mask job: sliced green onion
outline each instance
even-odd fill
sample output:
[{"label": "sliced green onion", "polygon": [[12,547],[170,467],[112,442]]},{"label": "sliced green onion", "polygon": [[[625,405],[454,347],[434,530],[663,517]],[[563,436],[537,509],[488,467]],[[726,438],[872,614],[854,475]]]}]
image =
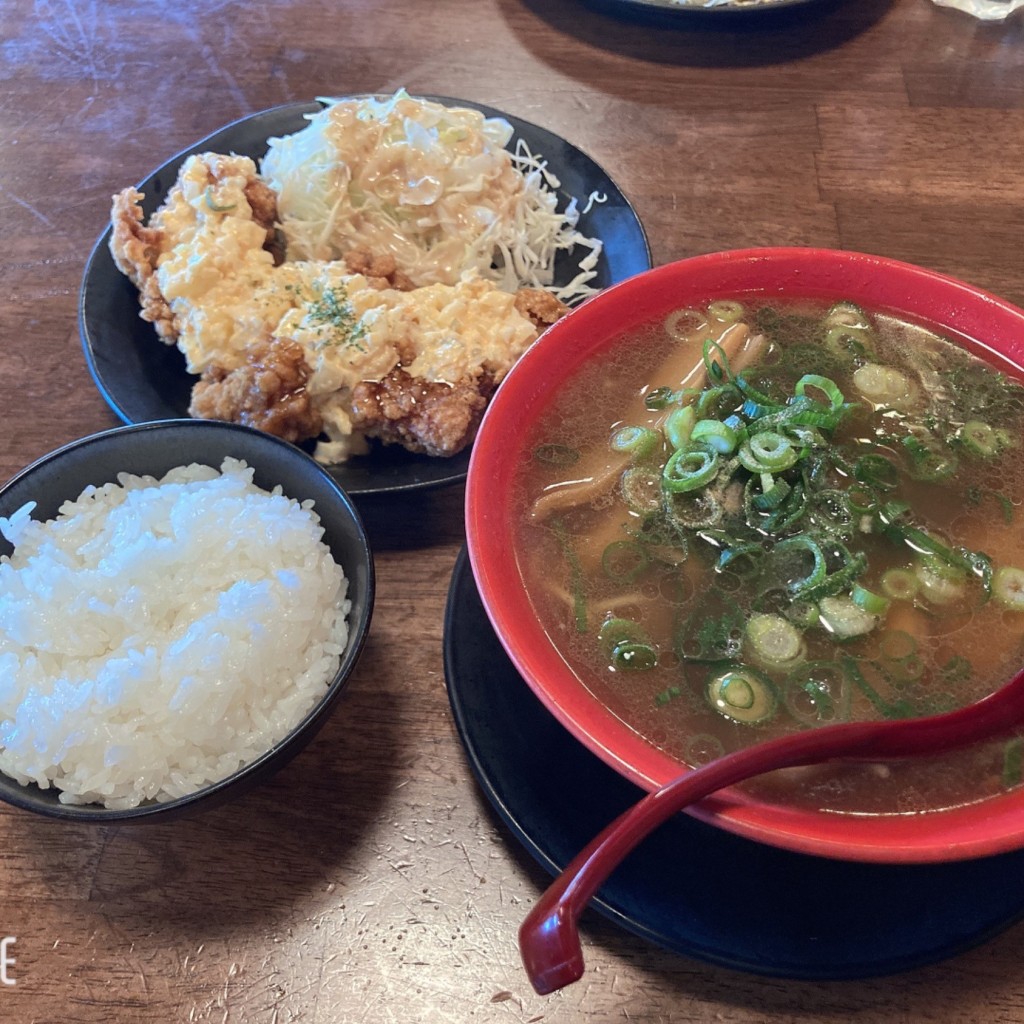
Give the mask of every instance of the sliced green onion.
[{"label": "sliced green onion", "polygon": [[804,516],[808,508],[808,503],[806,489],[802,482],[797,482],[778,508],[774,510],[760,522],[760,527],[770,534],[778,534],[790,529]]},{"label": "sliced green onion", "polygon": [[630,454],[635,460],[640,460],[652,454],[660,445],[661,438],[657,432],[649,428],[633,426],[628,426],[619,429],[612,436],[610,444],[613,451]]},{"label": "sliced green onion", "polygon": [[811,520],[815,528],[826,534],[837,536],[846,536],[850,534],[853,521],[853,511],[846,492],[831,488],[826,488],[819,491],[815,497]]},{"label": "sliced green onion", "polygon": [[824,394],[832,410],[836,411],[843,406],[844,398],[834,381],[826,377],[815,374],[805,374],[795,385],[795,394],[801,397],[806,397],[805,392],[808,387],[815,388]]},{"label": "sliced green onion", "polygon": [[1003,566],[995,570],[993,578],[993,597],[1003,606],[1014,611],[1024,611],[1024,570],[1009,566]]},{"label": "sliced green onion", "polygon": [[727,569],[741,578],[751,577],[761,572],[764,559],[767,553],[762,545],[756,541],[727,548],[722,551],[717,562],[717,570],[722,571]]},{"label": "sliced green onion", "polygon": [[[792,489],[785,480],[773,480],[770,474],[762,474],[761,480],[762,484],[762,493],[751,498],[753,507],[761,511],[773,511],[787,498]],[[767,488],[764,487],[765,477],[770,482]]]},{"label": "sliced green onion", "polygon": [[819,602],[820,619],[824,628],[838,639],[842,640],[866,634],[877,626],[877,616],[868,612],[856,604],[851,597],[844,595],[831,597],[823,597]]},{"label": "sliced green onion", "polygon": [[805,535],[791,538],[777,544],[775,550],[781,552],[793,549],[803,549],[811,555],[813,562],[812,568],[805,577],[789,582],[788,588],[795,599],[807,599],[803,596],[826,580],[827,568],[824,554],[819,544],[811,537]]},{"label": "sliced green onion", "polygon": [[914,655],[895,661],[886,662],[884,666],[894,682],[899,683],[908,683],[920,679],[925,670],[925,661],[918,655]]},{"label": "sliced green onion", "polygon": [[729,383],[705,389],[694,404],[698,418],[714,418],[725,412],[731,411],[740,399],[739,392],[733,384]]},{"label": "sliced green onion", "polygon": [[853,581],[863,574],[867,567],[867,556],[862,552],[852,554],[843,548],[846,560],[842,566],[826,576],[825,580],[815,587],[808,588],[801,594],[805,600],[819,600],[827,596],[833,596],[852,587]]},{"label": "sliced green onion", "polygon": [[920,582],[914,572],[906,569],[894,568],[885,572],[881,581],[882,589],[887,596],[892,599],[910,601],[916,596],[920,588]]},{"label": "sliced green onion", "polygon": [[796,424],[786,424],[784,428],[785,432],[802,446],[807,449],[822,448],[828,447],[830,442],[825,437],[816,427]]},{"label": "sliced green onion", "polygon": [[667,704],[682,695],[682,691],[680,687],[676,685],[672,685],[656,694],[653,699],[654,704],[659,707]]},{"label": "sliced green onion", "polygon": [[648,670],[657,666],[658,658],[655,648],[650,643],[623,641],[616,645],[612,652],[612,663],[615,668],[629,670]]},{"label": "sliced green onion", "polygon": [[661,506],[661,474],[657,470],[644,467],[631,467],[623,473],[620,485],[621,492],[628,507],[633,512],[644,513],[657,511]]},{"label": "sliced green onion", "polygon": [[648,410],[655,411],[663,409],[675,399],[675,393],[670,387],[665,386],[654,389],[647,394],[644,399],[645,406]]},{"label": "sliced green onion", "polygon": [[734,380],[735,385],[744,398],[745,404],[752,403],[761,408],[776,411],[782,410],[784,406],[756,388],[749,382],[745,374],[740,373]]},{"label": "sliced green onion", "polygon": [[1003,750],[1003,763],[1001,777],[1003,789],[1010,789],[1020,785],[1022,781],[1022,768],[1024,768],[1024,740],[1018,736],[1007,741]]},{"label": "sliced green onion", "polygon": [[[886,701],[868,681],[856,660],[850,657],[846,657],[841,660],[847,675],[865,695],[879,713],[887,719],[900,719],[914,716],[914,711],[907,701],[901,700],[893,702]],[[886,673],[876,663],[872,662],[866,664],[887,679]]]},{"label": "sliced green onion", "polygon": [[805,725],[829,724],[847,719],[849,712],[849,688],[842,668],[837,662],[812,662],[802,665],[789,675],[783,687],[783,698],[787,709],[798,722]]},{"label": "sliced green onion", "polygon": [[709,379],[720,385],[724,382],[731,382],[734,377],[726,352],[720,343],[712,338],[707,338],[704,343],[703,350],[703,360]]},{"label": "sliced green onion", "polygon": [[869,453],[860,457],[854,465],[853,471],[855,477],[860,483],[883,490],[892,490],[899,484],[899,472],[894,464],[886,457],[876,453]]},{"label": "sliced green onion", "polygon": [[712,708],[727,718],[737,723],[751,725],[766,721],[774,715],[777,705],[777,693],[769,680],[746,666],[729,670],[710,679],[707,685],[707,696]]},{"label": "sliced green onion", "polygon": [[957,433],[957,438],[964,447],[974,454],[988,458],[995,456],[1001,449],[1001,445],[993,427],[983,421],[973,420],[964,424]]},{"label": "sliced green onion", "polygon": [[1008,525],[1012,524],[1014,520],[1014,506],[1012,501],[1008,497],[1001,493],[993,490],[986,491],[999,505],[1004,523]]},{"label": "sliced green onion", "polygon": [[870,514],[878,508],[878,496],[868,487],[855,485],[846,490],[846,496],[849,507],[852,512],[858,514]]},{"label": "sliced green onion", "polygon": [[725,422],[715,419],[704,419],[698,421],[693,425],[690,437],[691,442],[702,442],[715,449],[719,454],[726,455],[732,454],[737,444],[737,431]]},{"label": "sliced green onion", "polygon": [[750,421],[756,421],[767,415],[773,414],[778,411],[776,406],[765,406],[751,399],[746,399],[743,404],[742,411],[743,415]]},{"label": "sliced green onion", "polygon": [[697,415],[693,406],[686,406],[672,411],[665,421],[663,431],[666,438],[673,448],[678,450],[687,447],[693,427],[697,420]]},{"label": "sliced green onion", "polygon": [[534,449],[533,456],[534,460],[543,464],[555,466],[567,466],[576,463],[580,457],[580,453],[577,449],[561,444],[543,444]]},{"label": "sliced green onion", "polygon": [[818,624],[820,615],[817,603],[799,600],[790,603],[784,611],[784,615],[799,628],[807,628]]},{"label": "sliced green onion", "polygon": [[790,667],[805,656],[805,647],[802,635],[792,622],[776,614],[761,613],[753,615],[748,621],[745,632],[745,638],[751,657],[764,667],[776,669]]},{"label": "sliced green onion", "polygon": [[663,487],[668,491],[674,493],[687,492],[701,488],[713,479],[718,471],[719,457],[713,449],[703,447],[684,450],[677,450],[669,459],[662,472]]},{"label": "sliced green onion", "polygon": [[963,573],[949,572],[950,567],[934,560],[920,562],[916,567],[916,573],[920,587],[920,595],[934,605],[948,605],[962,601],[966,594],[965,577]]},{"label": "sliced green onion", "polygon": [[907,407],[912,403],[914,392],[909,379],[901,371],[874,363],[867,363],[857,368],[852,377],[853,384],[862,395],[870,401],[879,406],[899,409]]},{"label": "sliced green onion", "polygon": [[717,613],[708,615],[697,610],[680,624],[681,629],[677,630],[675,640],[676,652],[682,660],[722,662],[737,657],[740,651],[746,618],[742,610],[732,601],[718,606]]},{"label": "sliced green onion", "polygon": [[854,584],[851,589],[850,596],[854,603],[865,611],[872,615],[880,616],[886,613],[891,603],[889,599],[874,592],[858,584]]},{"label": "sliced green onion", "polygon": [[955,655],[941,667],[943,681],[952,685],[962,683],[970,679],[973,673],[973,668],[970,661],[962,656]]},{"label": "sliced green onion", "polygon": [[791,441],[780,433],[766,430],[755,434],[739,448],[738,454],[741,464],[750,471],[756,473],[767,471],[777,473],[789,468],[795,464],[799,456]]},{"label": "sliced green onion", "polygon": [[707,307],[708,315],[721,323],[730,324],[740,321],[745,316],[745,309],[739,302],[728,300],[711,302]]},{"label": "sliced green onion", "polygon": [[695,332],[704,328],[707,324],[706,317],[699,310],[688,308],[676,309],[668,315],[664,322],[664,327],[667,334],[674,339],[681,340],[690,336]]},{"label": "sliced green onion", "polygon": [[881,656],[889,661],[901,661],[916,656],[918,649],[917,640],[911,634],[901,630],[890,630],[882,633],[878,640],[878,649]]},{"label": "sliced green onion", "polygon": [[623,642],[647,642],[646,634],[640,625],[632,619],[620,617],[608,617],[602,624],[598,632],[598,639],[604,649],[610,654],[614,647]]},{"label": "sliced green onion", "polygon": [[616,541],[607,545],[602,554],[601,563],[605,574],[616,583],[630,582],[637,578],[649,564],[649,558],[643,546],[633,541]]},{"label": "sliced green onion", "polygon": [[[645,515],[638,528],[632,532],[633,538],[644,547],[651,560],[670,565],[680,565],[688,559],[688,542],[686,534],[666,515]],[[660,473],[655,483],[659,496],[661,496]]]},{"label": "sliced green onion", "polygon": [[834,304],[827,313],[824,319],[824,323],[862,330],[869,330],[871,325],[866,313],[857,305],[848,301],[841,301]]},{"label": "sliced green onion", "polygon": [[845,359],[863,359],[872,347],[872,339],[869,330],[842,325],[830,326],[826,332],[824,342],[827,349]]},{"label": "sliced green onion", "polygon": [[910,529],[899,522],[910,510],[909,503],[901,501],[890,501],[879,507],[876,514],[882,526],[886,528],[893,527],[888,531],[894,539],[905,539],[905,533]]},{"label": "sliced green onion", "polygon": [[227,212],[236,208],[237,204],[220,205],[216,203],[212,197],[212,190],[213,186],[207,186],[204,193],[204,200],[207,206],[211,211],[220,213]]},{"label": "sliced green onion", "polygon": [[933,574],[935,565],[940,563],[965,573],[970,572],[979,578],[985,593],[985,601],[991,596],[993,576],[993,571],[990,558],[983,553],[970,551],[963,548],[951,548],[932,537],[922,529],[898,522],[894,522],[886,525],[885,531],[891,539],[904,541],[915,551],[925,555],[935,556],[939,563],[931,559]]},{"label": "sliced green onion", "polygon": [[702,529],[718,525],[723,520],[724,510],[720,502],[713,495],[706,492],[690,493],[666,491],[662,496],[663,508],[668,519],[674,526],[684,529]]},{"label": "sliced green onion", "polygon": [[1017,438],[1009,431],[1004,428],[995,428],[995,437],[1001,448],[1016,447],[1019,443]]},{"label": "sliced green onion", "polygon": [[694,734],[687,742],[684,753],[684,761],[692,767],[697,768],[723,755],[725,751],[722,741],[713,735],[707,734]]},{"label": "sliced green onion", "polygon": [[914,436],[908,436],[903,439],[902,443],[911,460],[910,473],[914,479],[927,482],[937,482],[949,479],[957,471],[958,461],[956,455],[945,446],[932,439],[926,441]]}]

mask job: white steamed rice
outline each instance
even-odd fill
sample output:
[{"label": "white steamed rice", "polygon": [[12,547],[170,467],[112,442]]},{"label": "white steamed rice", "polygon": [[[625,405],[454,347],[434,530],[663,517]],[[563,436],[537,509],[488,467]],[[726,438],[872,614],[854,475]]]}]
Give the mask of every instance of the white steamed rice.
[{"label": "white steamed rice", "polygon": [[347,580],[321,539],[323,530],[311,506],[255,487],[246,463],[226,458],[220,471],[200,465],[176,468],[160,480],[121,474],[118,482],[88,489],[47,524],[31,520],[32,502],[0,522],[0,531],[15,548],[13,556],[0,558],[0,770],[24,784],[57,787],[64,803],[98,802],[117,810],[184,796],[225,777],[271,748],[304,718],[335,673],[347,641]]}]

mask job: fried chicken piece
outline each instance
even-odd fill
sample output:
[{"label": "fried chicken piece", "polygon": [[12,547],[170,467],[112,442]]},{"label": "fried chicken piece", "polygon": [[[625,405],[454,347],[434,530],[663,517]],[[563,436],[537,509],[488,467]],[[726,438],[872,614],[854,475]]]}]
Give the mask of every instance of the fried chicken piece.
[{"label": "fried chicken piece", "polygon": [[402,271],[398,270],[395,258],[390,254],[374,255],[365,250],[352,249],[343,257],[348,272],[366,277],[371,286],[382,290],[388,288],[403,291],[410,291],[414,289],[414,284]]},{"label": "fried chicken piece", "polygon": [[275,193],[266,183],[257,178],[249,178],[243,189],[243,193],[251,208],[254,220],[268,232],[263,248],[273,255],[275,267],[284,262],[286,245],[283,233],[277,227],[278,213]]},{"label": "fried chicken piece", "polygon": [[[156,273],[158,260],[165,248],[172,248],[179,240],[167,237],[161,228],[145,226],[141,204],[143,194],[132,188],[127,188],[112,196],[110,252],[118,269],[127,276],[138,289],[142,318],[154,324],[158,338],[171,345],[177,340],[178,332],[170,306],[161,292]],[[284,256],[283,237],[276,227],[277,215],[276,195],[268,185],[252,174],[247,174],[243,192],[252,212],[253,220],[266,231],[263,248],[270,252],[276,264],[282,263]],[[199,158],[211,186],[217,184],[222,178],[239,173],[238,159],[217,154],[207,154]]]},{"label": "fried chicken piece", "polygon": [[550,292],[543,289],[521,288],[514,295],[514,307],[519,314],[532,322],[539,334],[569,311],[569,307]]},{"label": "fried chicken piece", "polygon": [[269,231],[273,229],[277,221],[277,211],[276,194],[267,184],[258,178],[250,177],[243,189],[243,193],[251,208],[254,220]]},{"label": "fried chicken piece", "polygon": [[397,443],[410,450],[436,456],[451,456],[466,447],[474,438],[489,398],[495,387],[493,380],[486,376],[476,380],[466,379],[453,385],[413,377],[399,366],[379,381],[363,381],[352,392],[352,418],[355,428],[388,443]]},{"label": "fried chicken piece", "polygon": [[247,354],[247,362],[231,372],[216,364],[208,368],[193,388],[189,412],[193,417],[234,422],[253,427],[275,435],[293,443],[317,436],[322,430],[322,420],[305,388],[311,372],[304,359],[302,346],[288,339],[271,338],[252,347]]},{"label": "fried chicken piece", "polygon": [[112,197],[110,252],[118,269],[128,277],[138,289],[142,319],[153,323],[157,334],[166,344],[173,344],[177,336],[172,313],[160,290],[155,274],[157,258],[162,245],[162,231],[144,225],[141,204],[143,195],[133,188],[126,188]]}]

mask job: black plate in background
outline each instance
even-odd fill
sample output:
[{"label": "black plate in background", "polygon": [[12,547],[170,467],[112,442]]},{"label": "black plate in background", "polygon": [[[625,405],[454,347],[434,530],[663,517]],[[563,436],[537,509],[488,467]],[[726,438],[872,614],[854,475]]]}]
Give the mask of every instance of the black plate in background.
[{"label": "black plate in background", "polygon": [[[975,946],[1024,915],[1024,850],[974,861],[908,866],[845,862],[789,852],[753,842],[680,814],[653,834],[622,865],[599,893],[596,909],[630,931],[678,953],[750,973],[789,978],[832,980],[878,976],[938,961]],[[586,749],[550,715],[514,669],[490,625],[478,595],[466,551],[461,552],[453,574],[446,611],[444,657],[446,678],[455,720],[476,777],[502,819],[528,851],[554,875],[597,833],[643,793]]]},{"label": "black plate in background", "polygon": [[755,4],[743,4],[732,2],[713,7],[704,7],[699,5],[675,3],[670,0],[588,0],[590,6],[625,15],[633,14],[642,15],[649,14],[671,19],[676,16],[694,18],[717,18],[738,20],[823,2],[821,0],[768,0]]},{"label": "black plate in background", "polygon": [[[140,319],[136,288],[117,269],[109,252],[110,227],[98,241],[86,266],[80,298],[79,327],[88,367],[103,397],[125,423],[186,417],[194,377],[185,370],[184,358],[176,348],[159,343],[152,325]],[[489,117],[503,117],[534,153],[543,156],[559,181],[560,208],[574,195],[583,207],[592,191],[608,196],[580,216],[578,228],[584,236],[600,238],[605,244],[591,286],[604,288],[651,267],[649,247],[642,227],[628,200],[596,162],[565,140],[547,130],[481,104],[442,97],[427,97],[449,105],[475,108]],[[176,155],[137,186],[145,196],[142,206],[146,219],[156,210],[175,181],[182,162],[193,153],[214,151],[244,155],[258,161],[266,152],[268,138],[297,132],[307,124],[305,115],[322,110],[322,104],[309,101],[272,108],[230,124]],[[469,450],[447,459],[414,454],[395,446],[378,446],[369,454],[329,468],[333,476],[349,493],[366,495],[423,488],[456,482],[465,478],[469,462]],[[556,262],[556,282],[567,284],[577,272],[569,255],[561,252]]]}]

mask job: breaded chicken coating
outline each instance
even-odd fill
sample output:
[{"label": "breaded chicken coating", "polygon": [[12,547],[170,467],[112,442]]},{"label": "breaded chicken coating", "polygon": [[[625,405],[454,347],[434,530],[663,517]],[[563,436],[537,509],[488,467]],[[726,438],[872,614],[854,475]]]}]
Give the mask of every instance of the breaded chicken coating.
[{"label": "breaded chicken coating", "polygon": [[154,325],[157,334],[166,344],[173,344],[177,336],[172,313],[160,289],[155,276],[156,264],[162,245],[162,233],[160,229],[144,226],[141,204],[143,195],[133,188],[128,188],[113,196],[112,202],[110,250],[116,266],[134,283],[138,290],[141,309],[140,316]]},{"label": "breaded chicken coating", "polygon": [[277,202],[276,195],[271,188],[258,178],[250,177],[243,189],[243,193],[252,210],[253,219],[268,231],[263,247],[273,256],[275,265],[279,265],[284,261],[286,245],[283,234],[277,229]]},{"label": "breaded chicken coating", "polygon": [[363,250],[351,250],[344,257],[345,266],[350,273],[363,275],[373,287],[381,289],[389,288],[401,291],[412,291],[415,286],[408,276],[399,270],[394,256],[389,254],[375,256]]},{"label": "breaded chicken coating", "polygon": [[263,430],[293,443],[317,436],[322,428],[322,421],[306,389],[310,371],[301,346],[291,340],[272,338],[251,348],[244,365],[230,371],[215,365],[207,369],[193,388],[189,414],[196,418],[233,422]]},{"label": "breaded chicken coating", "polygon": [[352,419],[357,429],[386,443],[397,443],[412,451],[438,456],[451,456],[462,450],[474,439],[489,398],[494,389],[493,381],[486,377],[451,384],[428,381],[411,376],[399,366],[378,382],[363,381],[352,390]]},{"label": "breaded chicken coating", "polygon": [[569,307],[550,292],[542,289],[522,288],[515,293],[514,306],[517,312],[531,321],[540,334],[569,311]]}]

